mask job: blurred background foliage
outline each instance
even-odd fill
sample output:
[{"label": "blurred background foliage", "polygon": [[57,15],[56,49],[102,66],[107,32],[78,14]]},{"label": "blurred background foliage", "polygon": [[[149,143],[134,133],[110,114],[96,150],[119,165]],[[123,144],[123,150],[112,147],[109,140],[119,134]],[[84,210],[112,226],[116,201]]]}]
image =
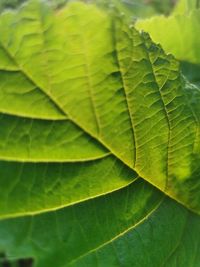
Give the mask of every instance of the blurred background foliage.
[{"label": "blurred background foliage", "polygon": [[[142,17],[146,17],[151,16],[155,14],[163,14],[167,15],[170,13],[174,6],[176,2],[176,0],[161,0],[163,1],[157,0],[89,0],[85,0],[85,2],[95,2],[99,4],[114,4],[124,12],[126,12],[131,15],[131,14],[137,16]],[[1,12],[6,8],[15,8],[27,0],[0,0],[0,12]],[[57,8],[65,4],[69,0],[46,0],[52,3]]]},{"label": "blurred background foliage", "polygon": [[1,13],[4,9],[9,8],[14,8],[18,6],[26,0],[0,0],[0,11]]}]

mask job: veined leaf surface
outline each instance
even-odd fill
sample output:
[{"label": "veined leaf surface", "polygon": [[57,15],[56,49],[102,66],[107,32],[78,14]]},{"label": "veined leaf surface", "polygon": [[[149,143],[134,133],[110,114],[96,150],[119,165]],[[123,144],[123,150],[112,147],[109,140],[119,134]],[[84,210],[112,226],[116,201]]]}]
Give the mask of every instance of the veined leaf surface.
[{"label": "veined leaf surface", "polygon": [[[178,257],[186,250],[187,260],[179,259],[179,265],[197,267],[199,260],[199,222],[200,204],[199,159],[200,149],[199,126],[200,113],[199,104],[200,91],[188,83],[181,75],[178,62],[170,55],[166,55],[160,46],[154,44],[146,33],[141,34],[133,26],[129,26],[124,18],[114,10],[99,9],[95,5],[78,2],[70,3],[56,12],[46,1],[31,0],[17,10],[4,12],[0,17],[0,159],[0,218],[0,248],[11,261],[20,258],[33,258],[35,266],[42,267],[87,266],[116,267],[175,266]],[[163,232],[166,236],[166,243],[161,249],[162,237]],[[143,257],[143,252],[153,249],[147,257]],[[162,252],[154,254],[159,247]],[[192,227],[191,234],[187,231]],[[183,247],[178,245],[183,241]]]},{"label": "veined leaf surface", "polygon": [[76,205],[56,211],[35,216],[6,220],[0,222],[0,248],[7,250],[7,257],[14,261],[17,258],[25,257],[34,259],[36,267],[63,266],[67,267],[76,266],[84,267],[105,266],[129,267],[154,266],[163,266],[167,267],[176,266],[188,267],[189,266],[198,267],[199,259],[200,238],[198,234],[200,221],[198,216],[193,214],[173,201],[164,196],[157,190],[143,181],[139,180],[126,188],[108,195]]}]

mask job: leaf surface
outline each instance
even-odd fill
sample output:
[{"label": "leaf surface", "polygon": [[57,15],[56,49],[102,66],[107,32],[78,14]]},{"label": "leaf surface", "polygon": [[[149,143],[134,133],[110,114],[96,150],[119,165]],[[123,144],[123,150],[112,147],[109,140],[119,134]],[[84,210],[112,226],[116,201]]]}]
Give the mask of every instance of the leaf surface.
[{"label": "leaf surface", "polygon": [[[41,94],[43,101],[47,101],[48,106],[44,106],[40,113],[36,112],[33,117],[32,98],[19,91],[21,101],[26,102],[25,109],[18,101],[14,103],[17,113],[9,103],[6,108],[3,100],[2,112],[12,114],[13,117],[2,117],[3,130],[1,131],[0,140],[3,145],[0,150],[1,159],[31,162],[56,162],[87,161],[103,157],[110,153],[123,163],[136,171],[138,175],[147,180],[163,191],[192,209],[199,212],[199,192],[194,196],[193,191],[198,192],[199,184],[196,175],[198,167],[198,152],[194,148],[194,144],[198,147],[199,116],[187,102],[185,84],[180,74],[178,63],[171,56],[167,56],[159,46],[154,45],[147,35],[139,34],[134,28],[130,28],[120,15],[110,14],[93,6],[80,3],[71,3],[57,13],[48,5],[39,1],[31,1],[16,12],[9,12],[3,13],[0,19],[0,42],[4,55],[2,63],[2,75],[9,75],[4,69],[7,63],[7,71],[10,71],[9,82],[5,78],[2,90],[3,94],[14,97],[15,93],[12,86],[16,79],[16,74],[23,78],[18,86],[21,88],[32,85],[31,94]],[[26,114],[27,107],[31,111]],[[26,118],[20,119],[19,115]]]},{"label": "leaf surface", "polygon": [[[0,249],[10,261],[22,258],[33,258],[36,267],[51,267],[55,262],[57,267],[78,266],[124,267],[168,266],[176,264],[178,258],[180,266],[186,267],[190,266],[195,267],[198,262],[200,197],[199,167],[200,141],[200,113],[199,104],[200,92],[198,88],[186,81],[180,72],[179,64],[172,55],[167,55],[160,46],[153,43],[147,34],[138,32],[134,27],[127,24],[126,20],[115,10],[99,8],[94,5],[77,2],[68,4],[63,8],[55,11],[46,1],[33,0],[28,2],[15,11],[7,11],[0,15],[0,144]],[[187,260],[178,257],[186,252]],[[163,232],[165,242],[163,246]],[[144,257],[148,251],[152,252]],[[160,248],[160,253],[155,252]]]},{"label": "leaf surface", "polygon": [[193,214],[170,199],[165,197],[157,190],[143,181],[139,180],[126,188],[105,196],[53,212],[39,215],[32,217],[23,217],[16,219],[7,220],[0,222],[0,247],[2,251],[7,250],[7,257],[13,260],[20,257],[32,257],[35,261],[35,267],[41,267],[54,266],[55,263],[57,267],[66,266],[92,266],[121,266],[132,267],[147,266],[175,266],[176,263],[184,267],[190,266],[197,267],[199,260],[199,245],[200,239],[197,235],[199,228],[199,217]]}]

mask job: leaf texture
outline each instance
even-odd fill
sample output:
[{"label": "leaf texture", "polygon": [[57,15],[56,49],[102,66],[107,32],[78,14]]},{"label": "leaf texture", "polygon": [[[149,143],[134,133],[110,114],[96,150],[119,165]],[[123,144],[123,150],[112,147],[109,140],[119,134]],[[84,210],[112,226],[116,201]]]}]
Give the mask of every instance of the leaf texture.
[{"label": "leaf texture", "polygon": [[[134,27],[127,24],[126,19],[114,9],[105,10],[94,5],[80,2],[69,3],[61,9],[55,11],[47,1],[31,0],[15,11],[7,11],[0,15],[0,182],[0,249],[10,261],[20,258],[33,258],[35,267],[99,266],[120,267],[171,266],[198,267],[199,257],[199,242],[200,184],[199,180],[200,130],[199,89],[186,81],[180,72],[178,62],[170,55],[166,55],[160,46],[153,43],[147,34],[138,32]],[[185,252],[188,258],[181,257]],[[166,242],[162,247],[163,238]]]},{"label": "leaf texture", "polygon": [[93,200],[57,211],[43,214],[32,217],[23,217],[16,219],[5,220],[0,223],[0,236],[1,234],[0,247],[3,251],[6,246],[8,257],[13,260],[18,257],[33,257],[35,260],[35,266],[38,267],[56,266],[84,266],[118,266],[122,267],[157,266],[180,266],[185,267],[189,266],[198,267],[199,258],[199,236],[196,236],[199,230],[199,217],[193,214],[173,201],[165,197],[157,190],[143,181],[139,180],[126,188],[121,190]]},{"label": "leaf texture", "polygon": [[[0,137],[2,145],[0,156],[2,160],[8,160],[36,162],[58,162],[86,161],[103,157],[110,153],[160,189],[192,209],[198,211],[199,194],[194,195],[192,190],[198,191],[199,185],[198,180],[190,188],[191,176],[193,177],[193,164],[198,167],[196,163],[198,155],[194,149],[194,145],[199,127],[197,120],[199,114],[195,114],[187,102],[184,82],[180,75],[178,63],[170,56],[165,55],[161,48],[153,44],[148,36],[139,34],[134,28],[130,28],[119,15],[111,15],[93,6],[79,3],[72,3],[56,14],[48,5],[37,1],[32,1],[16,12],[6,12],[1,16],[0,25],[1,36],[0,43],[6,59],[2,63],[5,69],[8,58],[11,65],[7,65],[7,69],[10,73],[8,85],[3,78],[5,85],[1,91],[5,94],[14,96],[10,82],[15,83],[17,68],[17,73],[24,77],[25,81],[34,84],[30,94],[40,92],[55,111],[54,115],[50,119],[49,107],[41,109],[42,114],[37,113],[32,117],[30,113],[25,114],[24,106],[16,103],[17,113],[13,110],[12,105],[7,105],[7,112],[3,107],[2,112],[14,115],[9,117],[2,116],[1,122],[3,127]],[[19,92],[21,101],[26,102],[28,109],[32,111],[32,98],[29,103],[26,94]],[[55,112],[59,114],[55,120]],[[22,88],[27,85],[22,82]]]}]

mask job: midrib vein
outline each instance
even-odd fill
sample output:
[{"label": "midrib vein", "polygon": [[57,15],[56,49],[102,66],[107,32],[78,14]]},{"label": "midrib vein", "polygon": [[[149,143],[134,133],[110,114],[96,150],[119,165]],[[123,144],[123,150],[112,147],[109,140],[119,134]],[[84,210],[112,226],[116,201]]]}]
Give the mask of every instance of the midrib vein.
[{"label": "midrib vein", "polygon": [[153,215],[159,208],[163,202],[165,198],[165,195],[163,195],[163,196],[159,202],[152,208],[150,212],[146,214],[143,218],[133,225],[117,235],[113,238],[105,242],[99,246],[93,249],[92,249],[88,252],[84,254],[83,254],[77,258],[68,263],[65,267],[67,267],[81,259],[93,253],[94,253],[108,245],[112,243],[116,240],[123,236],[127,233],[133,230],[137,227],[138,227],[147,221],[149,217]]}]

